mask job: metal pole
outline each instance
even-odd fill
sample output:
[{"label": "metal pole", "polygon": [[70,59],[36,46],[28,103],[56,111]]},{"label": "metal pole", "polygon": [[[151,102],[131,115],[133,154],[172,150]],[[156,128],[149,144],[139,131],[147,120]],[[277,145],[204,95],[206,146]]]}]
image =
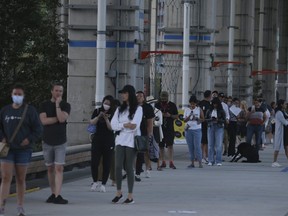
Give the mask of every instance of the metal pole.
[{"label": "metal pole", "polygon": [[97,46],[96,77],[96,84],[95,99],[96,107],[102,106],[101,105],[102,100],[105,95],[105,69],[106,49],[106,0],[98,0],[97,24]]},{"label": "metal pole", "polygon": [[[235,0],[231,0],[230,3],[230,26],[228,27],[229,29],[229,46],[228,57],[228,61],[233,61],[234,57],[234,39],[235,21]],[[227,89],[227,94],[228,96],[232,96],[233,94],[233,73],[232,68],[233,70],[233,64],[228,64],[228,70]]]},{"label": "metal pole", "polygon": [[189,44],[190,28],[190,2],[191,1],[187,0],[185,1],[184,2],[184,16],[183,35],[184,33],[183,42],[183,57],[182,76],[182,107],[184,107],[188,106],[189,94],[189,85],[190,81],[189,76],[189,60],[190,48]]},{"label": "metal pole", "polygon": [[[263,67],[263,38],[264,20],[264,0],[260,0],[259,20],[259,26],[258,43],[258,65],[257,69],[258,71],[262,71]],[[262,76],[261,74],[257,76],[258,80],[262,80]]]},{"label": "metal pole", "polygon": [[[150,51],[155,51],[156,49],[156,34],[157,36],[156,27],[157,9],[157,4],[156,0],[151,0],[151,9],[150,24]],[[156,96],[155,93],[155,68],[151,68],[154,67],[149,64],[150,66],[150,95],[152,95]],[[150,62],[150,59],[149,60]]]}]

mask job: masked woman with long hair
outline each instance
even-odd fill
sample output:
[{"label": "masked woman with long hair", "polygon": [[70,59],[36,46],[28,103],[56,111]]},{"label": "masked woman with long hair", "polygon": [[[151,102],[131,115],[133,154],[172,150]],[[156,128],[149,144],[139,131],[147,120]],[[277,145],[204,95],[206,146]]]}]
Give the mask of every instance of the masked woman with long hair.
[{"label": "masked woman with long hair", "polygon": [[[113,116],[115,109],[114,102],[114,98],[110,95],[106,95],[102,101],[102,105],[99,109],[95,109],[93,113],[91,118],[90,123],[96,125],[96,131],[94,135],[92,140],[91,153],[91,170],[93,181],[93,183],[91,187],[91,191],[106,192],[105,186],[107,182],[109,176],[111,164],[112,155],[114,152],[115,142],[114,138],[114,134],[112,130],[110,122]],[[103,169],[102,178],[102,182],[97,183],[99,174],[98,171],[98,167],[100,163],[102,157],[102,164]]]}]

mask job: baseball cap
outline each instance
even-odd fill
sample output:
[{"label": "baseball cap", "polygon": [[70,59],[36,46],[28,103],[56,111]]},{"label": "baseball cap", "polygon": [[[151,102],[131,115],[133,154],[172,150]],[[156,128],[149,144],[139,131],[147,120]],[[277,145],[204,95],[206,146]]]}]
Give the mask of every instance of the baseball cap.
[{"label": "baseball cap", "polygon": [[135,88],[131,85],[125,85],[122,89],[117,92],[120,93],[127,93],[128,92],[133,94],[134,93],[135,95]]}]

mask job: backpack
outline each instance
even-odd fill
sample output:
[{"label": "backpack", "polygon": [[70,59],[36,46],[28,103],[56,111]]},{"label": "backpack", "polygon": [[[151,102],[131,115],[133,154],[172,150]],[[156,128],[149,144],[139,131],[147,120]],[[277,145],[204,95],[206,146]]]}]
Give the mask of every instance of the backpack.
[{"label": "backpack", "polygon": [[149,146],[149,157],[152,162],[158,162],[160,152],[159,147],[154,137],[155,136],[151,136],[148,138]]}]

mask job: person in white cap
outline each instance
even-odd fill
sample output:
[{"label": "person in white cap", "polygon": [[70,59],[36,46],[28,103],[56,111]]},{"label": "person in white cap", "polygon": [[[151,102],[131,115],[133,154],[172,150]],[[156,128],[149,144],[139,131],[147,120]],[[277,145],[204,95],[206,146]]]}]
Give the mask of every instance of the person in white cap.
[{"label": "person in white cap", "polygon": [[[163,120],[163,115],[160,109],[156,108],[155,105],[155,104],[158,100],[156,99],[152,96],[148,96],[146,99],[147,103],[151,104],[151,105],[154,109],[154,113],[155,115],[153,125],[153,134],[155,141],[159,144],[163,139],[163,132],[162,128]],[[158,160],[157,163],[157,169],[158,171],[162,171],[162,169],[160,165],[160,160]]]}]

